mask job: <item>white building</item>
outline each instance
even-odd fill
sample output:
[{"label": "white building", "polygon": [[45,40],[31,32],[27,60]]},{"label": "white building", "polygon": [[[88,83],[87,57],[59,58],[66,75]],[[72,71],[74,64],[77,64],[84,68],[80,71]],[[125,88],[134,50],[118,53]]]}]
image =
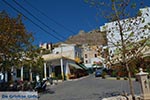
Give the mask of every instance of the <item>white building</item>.
[{"label": "white building", "polygon": [[[58,77],[58,75],[61,75],[63,80],[66,79],[66,80],[70,79],[70,76],[78,73],[73,73],[72,70],[71,66],[72,68],[73,66],[75,70],[84,70],[83,68],[75,63],[75,61],[62,56],[59,54],[47,54],[42,56],[45,62],[44,65],[44,78],[51,77]],[[56,73],[55,74],[55,75],[52,74]]]},{"label": "white building", "polygon": [[56,54],[60,54],[65,57],[75,60],[76,58],[80,58],[81,60],[82,54],[81,48],[80,48],[75,44],[61,44],[60,46],[53,49],[53,53]]},{"label": "white building", "polygon": [[[140,40],[141,40],[141,36],[147,37],[150,36],[150,30],[148,29],[143,28],[148,26],[150,26],[150,8],[142,8],[144,9],[140,9],[141,13],[141,16],[130,18],[124,19],[120,21],[122,28],[123,28],[124,38],[125,39],[130,38],[127,36],[133,35],[132,32],[134,32],[134,36],[132,36],[130,41],[136,42]],[[121,39],[119,29],[118,22],[116,21],[113,22],[105,23],[105,25],[100,27],[101,32],[102,31],[106,31],[107,35],[108,42],[109,54],[114,54],[116,50],[116,46],[114,46],[114,42],[115,44],[120,43],[121,43]]]},{"label": "white building", "polygon": [[[44,64],[44,76],[45,78],[48,77],[53,74],[54,71],[55,75],[55,77],[59,75],[61,75],[63,79],[64,78],[66,77],[66,80],[70,79],[71,76],[72,78],[72,75],[76,75],[73,77],[77,76],[78,73],[76,72],[75,74],[73,70],[80,70],[85,71],[85,69],[78,65],[76,63],[75,59],[77,58],[81,59],[82,55],[81,49],[76,45],[74,44],[62,44],[58,47],[55,47],[52,52],[51,54],[46,54],[41,57],[44,59],[45,63]],[[55,71],[52,70],[56,69],[55,70]],[[47,70],[48,67],[48,72]]]}]

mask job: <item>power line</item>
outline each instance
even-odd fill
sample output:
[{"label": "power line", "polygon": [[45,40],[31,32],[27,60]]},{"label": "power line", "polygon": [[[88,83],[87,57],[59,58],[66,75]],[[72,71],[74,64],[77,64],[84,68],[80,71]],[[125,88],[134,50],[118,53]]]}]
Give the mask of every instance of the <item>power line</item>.
[{"label": "power line", "polygon": [[59,35],[60,35],[60,36],[63,40],[64,39],[66,38],[62,36],[60,34],[53,29],[51,28],[39,19],[31,13],[21,5],[16,1],[15,0],[11,0],[14,2],[20,7],[24,10],[34,18],[46,27]]},{"label": "power line", "polygon": [[45,32],[53,37],[58,40],[62,41],[64,41],[60,39],[54,35],[47,31],[39,25],[35,23],[35,22],[28,17],[26,16],[21,12],[15,8],[10,4],[6,1],[4,0],[2,0],[2,1],[14,10],[19,13],[24,17],[30,21],[32,23]]},{"label": "power line", "polygon": [[23,0],[29,5],[31,5],[29,6],[33,8],[42,15],[49,19],[49,20],[53,22],[59,26],[63,28],[69,32],[71,32],[71,35],[77,34],[76,33],[63,25],[64,24],[59,23],[53,19],[51,18],[43,12],[35,7],[30,3],[26,0]]}]

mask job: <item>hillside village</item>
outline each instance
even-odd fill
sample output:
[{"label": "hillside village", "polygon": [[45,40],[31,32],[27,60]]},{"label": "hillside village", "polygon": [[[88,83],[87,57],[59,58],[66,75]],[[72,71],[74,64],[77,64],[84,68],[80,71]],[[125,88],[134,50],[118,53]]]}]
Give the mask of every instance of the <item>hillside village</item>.
[{"label": "hillside village", "polygon": [[[71,60],[73,61],[71,65],[70,63],[63,61],[66,63],[67,63],[67,67],[74,67],[77,69],[82,69],[83,65],[84,66],[83,70],[86,70],[90,68],[97,67],[106,67],[103,60],[104,60],[104,55],[106,55],[106,52],[102,52],[102,47],[108,44],[107,43],[105,32],[101,32],[97,30],[95,30],[88,33],[83,32],[85,31],[81,31],[75,36],[70,37],[69,39],[65,41],[65,43],[58,44],[57,43],[57,48],[55,43],[54,45],[55,45],[54,49],[52,44],[44,43],[45,44],[40,44],[40,47],[51,51],[51,54],[47,54],[43,55],[43,58],[47,61],[52,65],[56,65],[54,63],[54,59],[60,61],[60,65],[61,63],[61,57],[64,57],[64,61],[65,59]],[[65,71],[70,75],[66,75],[68,80],[69,78],[69,76],[74,76],[69,74],[76,74],[76,72],[74,73],[69,72],[71,71]],[[82,77],[79,75],[75,76],[78,77]],[[97,64],[97,66],[96,65],[94,66],[94,64]],[[100,38],[95,38],[98,37]],[[64,68],[67,69],[69,68]],[[69,65],[71,66],[68,66]]]},{"label": "hillside village", "polygon": [[150,100],[150,0],[69,0],[65,1],[57,0],[44,0],[46,1],[39,0],[36,2],[33,0],[23,0],[19,1],[15,0],[1,0],[0,11],[0,100],[76,100]]},{"label": "hillside village", "polygon": [[[109,32],[112,29],[114,34],[115,32],[115,36],[116,40],[119,39],[118,35],[118,30],[112,27],[115,27],[114,24],[116,25],[117,22],[109,22],[111,23],[106,23],[105,25],[100,27],[100,29],[98,29],[88,32],[80,31],[77,35],[69,37],[65,42],[61,43],[52,44],[50,43],[45,43],[39,44],[39,46],[42,50],[41,49],[42,58],[44,61],[43,67],[41,72],[44,76],[41,76],[37,73],[33,75],[31,72],[29,76],[29,70],[22,67],[18,70],[19,69],[13,69],[12,71],[14,80],[20,80],[18,79],[25,80],[36,80],[37,76],[39,77],[46,78],[51,77],[63,80],[68,80],[77,78],[82,77],[88,75],[90,70],[94,70],[98,68],[105,68],[110,69],[115,71],[110,74],[113,76],[125,76],[126,74],[124,70],[126,70],[121,67],[121,56],[119,53],[118,49],[110,44],[113,43],[109,41],[113,38]],[[148,41],[146,46],[141,50],[140,59],[138,59],[143,61],[142,66],[139,66],[146,69],[150,68],[150,64],[149,66],[150,61],[149,57],[150,57],[150,49],[149,43],[150,41]],[[150,8],[144,8],[146,9],[141,9],[143,12],[141,17],[145,17],[146,22],[141,25],[148,24],[149,26],[150,20],[148,16],[147,17],[147,12],[150,16]],[[132,67],[133,72],[136,72],[138,63],[135,63],[135,59],[133,59],[130,53],[128,57],[129,63],[134,67]],[[148,29],[144,32],[148,33],[146,36],[149,37],[149,34],[150,30]],[[7,76],[5,80],[5,81],[9,81],[8,80]],[[135,51],[139,51],[140,48],[139,48]],[[139,43],[140,40],[135,41]],[[134,75],[136,73],[133,73],[133,77]],[[140,32],[143,32],[141,29]]]},{"label": "hillside village", "polygon": [[[60,65],[61,65],[63,61],[62,60],[61,58],[64,57],[65,59],[69,59],[75,61],[74,64],[75,65],[71,64],[70,65],[65,61],[64,61],[66,64],[65,70],[66,68],[66,72],[63,72],[63,68],[61,67],[62,72],[60,73],[65,73],[67,77],[67,80],[73,74],[71,70],[67,70],[71,67],[75,67],[77,70],[79,66],[77,68],[76,63],[77,63],[81,64],[87,68],[87,69],[92,68],[97,68],[101,67],[110,68],[119,68],[118,70],[122,68],[119,61],[121,56],[115,52],[117,48],[113,46],[112,45],[111,39],[113,38],[109,32],[106,30],[111,30],[114,32],[116,32],[114,38],[117,38],[113,40],[117,40],[120,41],[118,37],[119,37],[119,34],[117,34],[117,30],[118,29],[112,28],[117,26],[112,25],[118,23],[116,22],[109,22],[111,23],[107,23],[103,26],[101,26],[99,30],[95,30],[88,32],[81,31],[76,35],[71,37],[63,43],[52,49],[50,49],[52,52],[52,54],[44,55],[43,54],[43,58],[47,61],[51,61],[49,63],[53,65],[54,61],[53,62],[54,58],[56,60],[57,59]],[[142,50],[141,52],[143,56],[140,57],[140,59],[144,59],[145,63],[143,66],[139,66],[145,68],[144,65],[146,65],[148,69],[149,67],[149,54],[150,52],[149,45],[146,45]],[[149,18],[147,14],[148,12],[149,14],[149,8],[144,8],[146,9],[140,9],[142,13],[142,15],[141,16],[145,18],[146,21],[140,25],[144,25],[143,26],[149,23]],[[137,68],[135,63],[135,61],[132,57],[128,57],[130,61],[130,65],[134,66],[133,67],[133,68]],[[52,46],[48,46],[50,45],[45,43],[45,44],[40,45],[40,47],[47,49]],[[146,32],[145,36],[148,37],[149,37],[149,30],[144,31]],[[137,37],[140,31],[141,33],[142,31],[142,29],[139,29],[137,33]],[[121,72],[121,77],[123,74],[123,77],[126,73]],[[139,39],[135,41],[138,42],[142,39],[141,38],[137,38]],[[138,48],[135,52],[140,51],[138,50],[142,48]],[[133,24],[133,28],[136,28],[135,24],[134,26]],[[141,34],[142,37],[145,34]],[[108,61],[108,56],[110,61]],[[129,19],[124,19],[127,20]],[[105,30],[104,28],[105,26]]]}]

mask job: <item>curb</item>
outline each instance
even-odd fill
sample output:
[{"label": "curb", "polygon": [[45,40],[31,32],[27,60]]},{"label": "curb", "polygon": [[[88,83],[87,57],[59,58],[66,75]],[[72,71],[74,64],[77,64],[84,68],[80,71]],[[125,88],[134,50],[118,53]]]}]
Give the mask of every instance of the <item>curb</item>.
[{"label": "curb", "polygon": [[[130,80],[127,78],[128,79],[124,79],[124,77],[122,77],[118,79],[116,78],[118,77],[111,77],[107,76],[109,77],[105,76],[107,77],[103,79],[117,80]],[[135,78],[131,78],[131,80],[135,81]]]}]

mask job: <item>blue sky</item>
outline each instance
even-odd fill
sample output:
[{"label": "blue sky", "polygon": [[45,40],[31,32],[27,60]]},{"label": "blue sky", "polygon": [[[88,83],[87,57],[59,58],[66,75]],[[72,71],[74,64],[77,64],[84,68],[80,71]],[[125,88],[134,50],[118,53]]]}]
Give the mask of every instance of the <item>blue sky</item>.
[{"label": "blue sky", "polygon": [[[11,0],[7,0],[8,4],[9,3],[18,10],[33,21],[35,23],[44,29],[45,31],[42,30],[38,27],[32,23],[26,18],[23,18],[23,20],[27,30],[30,32],[34,33],[35,40],[34,44],[38,45],[39,43],[43,43],[47,42],[50,43],[55,43],[64,41],[69,38],[69,36],[78,34],[79,30],[83,30],[87,32],[97,28],[102,25],[106,22],[104,18],[101,17],[97,18],[96,15],[97,12],[96,9],[91,7],[82,0],[16,0],[20,5],[26,9],[43,23],[44,23],[44,25],[42,24],[34,18],[29,14],[22,9],[16,4]],[[2,10],[6,10],[11,16],[15,16],[19,13],[17,12],[0,0],[0,11]],[[37,9],[41,11],[42,12],[37,12],[36,8]],[[42,14],[43,13],[47,16],[43,16]],[[147,2],[149,2],[149,0],[144,0]],[[32,8],[31,6],[32,4]]]}]

